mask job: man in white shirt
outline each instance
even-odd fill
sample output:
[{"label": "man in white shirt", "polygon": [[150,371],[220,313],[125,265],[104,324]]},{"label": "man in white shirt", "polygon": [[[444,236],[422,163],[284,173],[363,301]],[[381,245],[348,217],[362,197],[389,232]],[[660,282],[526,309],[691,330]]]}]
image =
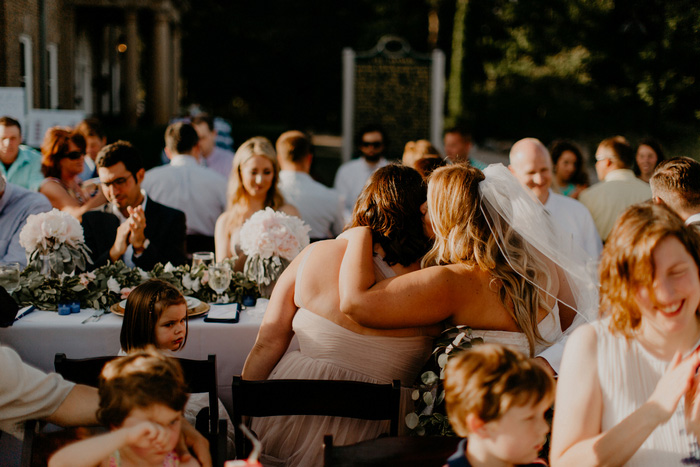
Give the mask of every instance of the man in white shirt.
[{"label": "man in white shirt", "polygon": [[314,180],[309,174],[313,157],[311,143],[308,137],[300,131],[289,131],[281,134],[276,143],[277,158],[280,166],[279,181],[279,187],[287,203],[294,205],[299,211],[302,219],[311,227],[310,236],[312,240],[334,238],[342,232],[344,226],[343,213],[343,205],[337,192]]},{"label": "man in white shirt", "polygon": [[665,204],[679,215],[687,225],[695,225],[700,227],[700,163],[688,157],[678,157],[664,161],[657,166],[649,182],[654,202],[660,204]]},{"label": "man in white shirt", "polygon": [[555,193],[551,190],[552,176],[552,162],[547,148],[538,140],[534,138],[525,138],[515,143],[511,149],[509,169],[522,185],[528,188],[550,213],[555,224],[571,235],[573,243],[584,249],[596,261],[602,250],[602,243],[590,213],[581,203],[571,198]]},{"label": "man in white shirt", "polygon": [[388,164],[388,162],[383,156],[385,150],[386,138],[383,129],[377,125],[368,125],[360,130],[358,142],[360,151],[360,157],[342,164],[336,173],[334,187],[343,199],[344,205],[344,217],[346,221],[350,220],[354,205],[366,182],[376,170]]},{"label": "man in white shirt", "polygon": [[213,249],[213,239],[216,221],[226,208],[227,178],[199,164],[200,152],[197,133],[191,124],[179,121],[167,127],[165,135],[165,153],[170,160],[170,164],[154,168],[146,172],[142,186],[147,192],[149,197],[162,204],[184,212],[186,217],[188,240],[188,253],[193,251],[190,236],[206,237]]}]

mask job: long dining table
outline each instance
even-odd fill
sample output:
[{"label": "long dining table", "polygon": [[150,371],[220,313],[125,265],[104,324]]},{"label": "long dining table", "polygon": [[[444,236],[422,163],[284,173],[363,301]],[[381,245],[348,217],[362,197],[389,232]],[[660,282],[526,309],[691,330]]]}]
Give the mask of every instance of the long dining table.
[{"label": "long dining table", "polygon": [[[120,349],[119,338],[123,317],[107,312],[97,320],[84,321],[96,312],[92,309],[84,309],[77,313],[64,316],[54,312],[36,310],[18,320],[9,328],[0,328],[0,343],[16,350],[25,362],[47,372],[54,371],[54,357],[56,353],[64,353],[69,358],[82,358],[117,355]],[[260,298],[254,307],[249,307],[241,311],[239,323],[219,323],[205,322],[202,316],[189,318],[187,341],[185,347],[176,353],[177,358],[206,359],[208,354],[216,354],[219,397],[231,413],[231,384],[233,375],[241,374],[245,360],[255,341],[268,301]],[[298,348],[295,339],[289,349]]]}]

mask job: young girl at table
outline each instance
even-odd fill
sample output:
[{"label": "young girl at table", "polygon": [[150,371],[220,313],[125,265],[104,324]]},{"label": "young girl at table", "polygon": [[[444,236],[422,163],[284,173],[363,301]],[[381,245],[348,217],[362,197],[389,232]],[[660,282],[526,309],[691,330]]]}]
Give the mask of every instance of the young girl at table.
[{"label": "young girl at table", "polygon": [[[185,298],[177,288],[167,282],[157,279],[151,279],[136,287],[128,296],[120,335],[121,349],[118,355],[125,355],[135,350],[140,350],[151,344],[166,355],[177,357],[175,353],[183,348],[187,340],[188,328],[187,306]],[[194,425],[198,412],[209,405],[207,393],[192,394],[184,411],[185,418]],[[227,420],[227,445],[231,453],[234,445],[234,429],[228,413],[219,399],[219,418]]]},{"label": "young girl at table", "polygon": [[198,462],[193,458],[185,464],[181,463],[175,450],[180,434],[182,412],[188,398],[182,370],[176,361],[163,355],[151,347],[111,361],[106,365],[100,377],[99,390],[100,401],[97,417],[100,422],[110,429],[109,433],[73,443],[56,452],[48,462],[51,467],[69,466],[73,467],[94,466],[110,467],[149,466],[200,466]]},{"label": "young girl at table", "polygon": [[462,352],[450,359],[445,369],[445,400],[450,423],[457,434],[465,438],[459,444],[458,450],[449,458],[445,467],[534,466],[547,464],[537,456],[544,444],[550,427],[544,416],[554,400],[555,385],[554,380],[546,370],[517,350],[497,344],[482,344]]}]

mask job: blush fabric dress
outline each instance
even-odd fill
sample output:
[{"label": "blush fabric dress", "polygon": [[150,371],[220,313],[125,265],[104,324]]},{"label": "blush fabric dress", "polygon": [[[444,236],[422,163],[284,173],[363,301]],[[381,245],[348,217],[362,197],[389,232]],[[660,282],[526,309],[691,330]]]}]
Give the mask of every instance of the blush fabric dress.
[{"label": "blush fabric dress", "polygon": [[[348,380],[386,384],[395,379],[402,380],[401,402],[402,406],[401,427],[404,415],[413,410],[410,387],[432,350],[433,338],[428,336],[394,337],[357,334],[304,308],[299,299],[299,286],[306,259],[305,257],[297,273],[295,296],[299,308],[293,320],[292,326],[299,343],[300,350],[287,353],[276,366],[268,379],[305,379]],[[259,437],[263,447],[261,462],[267,466],[321,466],[323,462],[322,444],[324,435],[331,434],[338,445],[350,444],[377,437],[389,431],[389,422],[318,416],[261,417],[253,419],[252,428]],[[382,259],[374,256],[375,274],[378,281],[395,274]]]},{"label": "blush fabric dress", "polygon": [[[669,365],[668,361],[660,360],[647,351],[636,339],[627,339],[622,335],[609,332],[609,318],[592,323],[597,335],[597,366],[603,401],[601,428],[603,432],[611,429],[637,409],[648,400]],[[671,419],[655,429],[625,466],[643,467],[681,465],[700,465],[700,451],[694,435],[686,432],[684,414],[685,402],[682,397]],[[700,341],[695,344],[695,349],[700,345]]]}]

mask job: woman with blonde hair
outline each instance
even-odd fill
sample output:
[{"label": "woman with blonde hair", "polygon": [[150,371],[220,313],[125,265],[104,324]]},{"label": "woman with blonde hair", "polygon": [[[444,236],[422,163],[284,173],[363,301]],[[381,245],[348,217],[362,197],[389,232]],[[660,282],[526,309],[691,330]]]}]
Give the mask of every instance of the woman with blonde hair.
[{"label": "woman with blonde hair", "polygon": [[47,131],[41,146],[42,158],[41,170],[45,177],[39,188],[39,192],[45,195],[49,200],[54,208],[67,212],[80,220],[84,213],[105,203],[106,199],[101,189],[91,193],[85,190],[79,177],[83,170],[86,143],[83,136],[69,128],[53,127]]},{"label": "woman with blonde hair", "polygon": [[612,465],[647,466],[697,464],[700,452],[697,442],[700,420],[697,392],[700,336],[700,238],[692,226],[688,226],[666,206],[646,203],[631,206],[619,218],[603,251],[600,267],[601,296],[600,309],[601,319],[576,331],[567,344],[557,389],[550,465]]},{"label": "woman with blonde hair", "polygon": [[438,168],[428,179],[428,212],[435,237],[435,244],[423,260],[424,269],[376,283],[372,267],[371,235],[366,228],[353,229],[342,235],[349,239],[340,274],[340,307],[342,312],[361,325],[378,328],[421,326],[444,322],[472,327],[472,335],[490,342],[510,345],[533,358],[561,339],[574,322],[589,318],[597,300],[595,288],[586,266],[587,256],[582,250],[568,253],[556,228],[539,203],[534,201],[506,168],[499,164],[490,166],[484,172],[464,164]]},{"label": "woman with blonde hair", "polygon": [[229,257],[236,257],[235,270],[242,270],[245,262],[245,257],[237,248],[239,231],[242,226],[254,213],[267,207],[290,215],[299,216],[297,209],[293,206],[286,203],[281,193],[278,189],[279,168],[274,147],[268,139],[263,137],[253,137],[242,144],[234,156],[232,169],[229,179],[227,209],[217,220],[215,230],[216,260],[220,261]]}]

